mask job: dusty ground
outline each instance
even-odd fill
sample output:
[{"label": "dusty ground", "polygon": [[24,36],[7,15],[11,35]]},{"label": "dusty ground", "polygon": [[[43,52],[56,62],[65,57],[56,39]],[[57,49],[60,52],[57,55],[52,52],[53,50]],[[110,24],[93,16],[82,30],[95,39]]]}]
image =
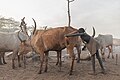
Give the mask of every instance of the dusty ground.
[{"label": "dusty ground", "polygon": [[[4,65],[0,65],[0,80],[120,80],[120,57],[119,57],[117,66],[116,64],[116,60],[114,59],[106,59],[106,62],[104,63],[105,67],[106,73],[105,75],[100,73],[101,71],[101,69],[99,65],[97,59],[96,62],[96,69],[97,75],[89,75],[91,74],[88,74],[92,72],[91,61],[81,61],[81,63],[76,63],[75,61],[74,72],[73,70],[73,75],[69,76],[68,74],[69,70],[70,61],[69,59],[64,61],[62,66],[62,70],[60,73],[58,66],[55,65],[56,60],[54,59],[56,58],[51,57],[50,61],[49,59],[48,71],[47,73],[37,74],[38,70],[39,70],[39,66],[38,62],[36,63],[34,63],[30,60],[27,61],[27,65],[25,70],[23,67],[18,68],[16,63],[16,68],[14,71],[11,67],[11,59],[10,57],[6,57],[6,62],[8,63]],[[115,52],[114,54],[116,54]]]}]

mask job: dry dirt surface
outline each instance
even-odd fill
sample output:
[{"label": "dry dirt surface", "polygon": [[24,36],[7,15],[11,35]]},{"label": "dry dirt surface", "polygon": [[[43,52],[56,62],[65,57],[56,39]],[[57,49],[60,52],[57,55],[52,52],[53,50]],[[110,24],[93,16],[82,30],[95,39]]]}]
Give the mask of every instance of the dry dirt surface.
[{"label": "dry dirt surface", "polygon": [[[58,66],[55,65],[56,61],[55,57],[50,57],[48,67],[48,71],[47,73],[43,72],[42,74],[37,74],[39,70],[39,62],[35,62],[33,63],[31,59],[27,60],[27,64],[25,70],[22,65],[22,67],[18,67],[17,60],[16,63],[16,68],[14,69],[12,69],[11,64],[11,57],[6,57],[6,62],[8,63],[4,65],[0,65],[0,80],[120,80],[120,58],[118,55],[118,61],[116,66],[116,59],[110,59],[112,58],[108,59],[106,57],[106,62],[104,62],[104,66],[105,68],[106,74],[102,74],[101,71],[101,69],[96,58],[96,73],[98,74],[94,75],[91,75],[88,73],[92,73],[92,68],[91,61],[82,61],[79,63],[77,63],[75,62],[73,73],[73,75],[69,76],[68,74],[70,66],[70,59],[66,59],[62,64],[62,68],[60,69],[62,69],[60,72]],[[117,53],[114,53],[114,57],[115,55]]]}]

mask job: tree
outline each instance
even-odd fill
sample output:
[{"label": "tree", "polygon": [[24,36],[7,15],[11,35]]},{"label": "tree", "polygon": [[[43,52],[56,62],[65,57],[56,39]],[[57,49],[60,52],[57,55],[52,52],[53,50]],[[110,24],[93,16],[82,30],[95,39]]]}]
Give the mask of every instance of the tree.
[{"label": "tree", "polygon": [[7,28],[14,27],[18,27],[20,23],[21,22],[16,21],[12,18],[7,18],[0,16],[0,28],[5,27],[9,27]]},{"label": "tree", "polygon": [[75,0],[67,0],[68,2],[68,27],[70,27],[71,20],[70,11],[70,2],[73,2]]}]

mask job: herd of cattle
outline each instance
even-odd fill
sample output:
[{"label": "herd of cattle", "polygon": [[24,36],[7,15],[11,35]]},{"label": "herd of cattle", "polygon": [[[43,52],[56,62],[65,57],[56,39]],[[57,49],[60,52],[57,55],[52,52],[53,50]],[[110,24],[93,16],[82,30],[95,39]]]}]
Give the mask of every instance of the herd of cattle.
[{"label": "herd of cattle", "polygon": [[[15,66],[15,57],[18,57],[19,68],[21,66],[20,61],[20,56],[23,55],[24,57],[23,59],[25,59],[25,55],[29,52],[32,51],[39,54],[40,56],[41,63],[40,64],[40,69],[38,73],[41,74],[42,72],[43,63],[45,60],[45,68],[44,72],[47,72],[48,65],[48,61],[49,51],[56,51],[57,53],[57,60],[56,65],[59,65],[61,68],[62,63],[61,62],[61,54],[62,50],[66,48],[67,52],[71,58],[70,73],[71,74],[72,74],[74,63],[75,57],[74,50],[74,46],[77,50],[78,55],[77,60],[77,62],[80,62],[80,57],[82,41],[80,37],[79,36],[71,37],[65,37],[65,35],[71,33],[75,31],[77,31],[78,30],[72,27],[66,27],[68,26],[63,27],[59,27],[43,30],[37,30],[36,27],[36,23],[34,19],[33,18],[34,24],[34,29],[31,35],[29,36],[27,32],[27,26],[24,20],[26,18],[24,17],[21,21],[20,27],[20,31],[11,33],[0,32],[0,64],[6,64],[4,57],[6,51],[7,52],[13,52],[12,55],[12,67],[14,70]],[[102,55],[102,59],[105,60],[105,57],[104,57],[106,46],[109,50],[109,52],[108,59],[110,55],[111,52],[112,54],[112,58],[114,58],[113,53],[112,46],[113,48],[113,36],[111,35],[100,35],[94,39],[100,44],[100,51]],[[25,64],[25,61],[24,62]]]}]

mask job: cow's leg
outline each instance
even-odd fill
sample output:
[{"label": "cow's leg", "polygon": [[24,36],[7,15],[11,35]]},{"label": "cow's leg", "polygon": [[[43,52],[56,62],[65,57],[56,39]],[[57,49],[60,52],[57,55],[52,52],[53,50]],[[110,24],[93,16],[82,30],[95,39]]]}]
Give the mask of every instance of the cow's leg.
[{"label": "cow's leg", "polygon": [[109,53],[107,57],[108,59],[110,56],[111,50],[110,46],[107,46],[109,51]]},{"label": "cow's leg", "polygon": [[38,73],[39,74],[43,73],[42,72],[44,59],[44,52],[40,52],[40,60],[41,64],[40,65],[40,69]]},{"label": "cow's leg", "polygon": [[15,64],[14,61],[17,54],[18,56],[18,51],[16,50],[14,50],[12,56],[12,68],[15,69]]},{"label": "cow's leg", "polygon": [[62,62],[61,57],[62,54],[61,51],[57,51],[57,61],[56,65],[60,64],[59,65],[60,71],[61,71]]},{"label": "cow's leg", "polygon": [[18,59],[18,66],[21,67],[20,59],[20,55],[17,55]]},{"label": "cow's leg", "polygon": [[23,58],[24,68],[26,68],[26,56],[27,55],[23,54]]},{"label": "cow's leg", "polygon": [[102,55],[102,59],[105,63],[106,60],[105,57],[105,53],[103,51]]},{"label": "cow's leg", "polygon": [[113,45],[111,45],[111,47],[112,59],[114,59],[113,50]]},{"label": "cow's leg", "polygon": [[72,61],[71,62],[70,68],[71,66],[70,71],[69,75],[72,75],[74,63],[75,57],[74,53],[73,55],[71,55],[72,60],[71,58]]},{"label": "cow's leg", "polygon": [[92,64],[93,71],[93,75],[97,74],[96,73],[95,68],[95,54],[91,56]]},{"label": "cow's leg", "polygon": [[44,72],[48,72],[47,71],[48,65],[47,67],[48,63],[48,52],[45,52],[45,68]]},{"label": "cow's leg", "polygon": [[72,75],[73,69],[74,64],[75,56],[73,52],[73,49],[68,50],[70,51],[69,54],[71,58],[72,62],[71,60],[70,71],[69,75]]},{"label": "cow's leg", "polygon": [[2,57],[3,55],[3,63],[6,64],[7,64],[5,60],[5,53],[4,51]]},{"label": "cow's leg", "polygon": [[57,60],[56,65],[58,65],[59,61],[59,57],[60,55],[58,50],[57,52]]},{"label": "cow's leg", "polygon": [[102,59],[104,62],[105,60],[105,48],[101,48],[100,51],[101,51]]},{"label": "cow's leg", "polygon": [[62,54],[60,50],[59,53],[59,65],[61,69],[62,63],[62,59],[61,61]]},{"label": "cow's leg", "polygon": [[74,45],[72,44],[68,45],[67,46],[67,52],[71,58],[72,61],[71,62],[70,67],[70,71],[69,75],[72,75],[73,69],[74,64],[75,56],[73,49],[74,49]]},{"label": "cow's leg", "polygon": [[61,72],[62,61],[61,59],[62,55],[61,57],[62,54],[60,50],[59,53],[59,68]]},{"label": "cow's leg", "polygon": [[78,45],[76,47],[78,55],[77,62],[78,64],[80,61],[80,57],[81,51],[81,47],[82,46]]},{"label": "cow's leg", "polygon": [[96,52],[96,57],[98,60],[102,70],[102,73],[105,73],[105,69],[104,69],[102,61],[99,54],[98,49]]},{"label": "cow's leg", "polygon": [[0,55],[0,65],[3,65],[1,58],[2,55]]},{"label": "cow's leg", "polygon": [[109,53],[109,54],[107,58],[111,57],[110,56],[110,52],[112,55],[112,59],[114,59],[113,52],[113,46],[111,44],[109,47],[108,45]]}]

